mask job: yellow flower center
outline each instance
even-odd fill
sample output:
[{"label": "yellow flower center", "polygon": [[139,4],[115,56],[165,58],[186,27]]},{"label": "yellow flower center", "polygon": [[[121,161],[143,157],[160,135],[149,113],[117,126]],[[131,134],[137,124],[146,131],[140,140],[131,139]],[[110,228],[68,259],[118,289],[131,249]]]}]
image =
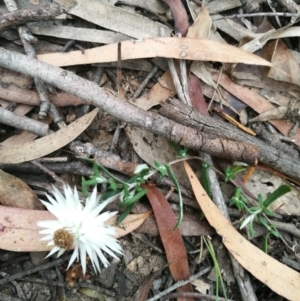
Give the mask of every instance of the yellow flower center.
[{"label": "yellow flower center", "polygon": [[73,248],[74,240],[73,236],[70,232],[65,229],[60,229],[54,232],[53,240],[56,246],[68,250]]}]

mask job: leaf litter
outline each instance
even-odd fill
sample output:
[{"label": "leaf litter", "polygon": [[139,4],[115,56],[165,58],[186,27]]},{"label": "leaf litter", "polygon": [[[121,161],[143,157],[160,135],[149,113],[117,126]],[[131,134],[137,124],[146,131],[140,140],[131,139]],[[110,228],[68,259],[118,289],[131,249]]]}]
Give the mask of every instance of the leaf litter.
[{"label": "leaf litter", "polygon": [[[124,95],[121,99],[145,110],[154,110],[161,103],[176,95],[172,74],[155,58],[183,60],[190,62],[186,79],[181,74],[181,65],[176,66],[182,82],[187,79],[194,93],[204,100],[202,91],[217,101],[212,105],[238,120],[243,108],[253,118],[272,109],[287,107],[293,97],[297,106],[299,102],[299,54],[292,38],[299,36],[299,28],[285,18],[281,19],[287,25],[279,29],[272,16],[263,22],[258,15],[253,18],[225,18],[230,13],[237,13],[242,6],[241,1],[209,1],[201,6],[197,1],[177,1],[105,1],[57,0],[66,12],[54,20],[29,23],[29,30],[40,38],[36,47],[37,59],[53,65],[67,68],[87,79],[94,81],[115,96],[121,91]],[[255,292],[260,300],[273,300],[274,292],[290,300],[296,300],[299,293],[299,273],[280,263],[283,254],[277,254],[273,246],[280,245],[290,257],[291,262],[297,263],[299,258],[297,250],[299,234],[287,231],[282,234],[282,241],[272,237],[268,239],[270,256],[259,250],[262,239],[257,236],[250,241],[238,233],[211,202],[197,181],[197,175],[184,163],[192,185],[186,180],[182,166],[176,167],[175,172],[184,193],[186,218],[178,230],[174,230],[176,219],[171,210],[178,210],[179,201],[175,192],[170,194],[169,203],[161,192],[161,188],[172,185],[170,181],[154,178],[157,188],[148,183],[148,197],[152,206],[159,234],[146,223],[140,229],[149,235],[149,242],[141,242],[129,234],[140,227],[149,215],[149,207],[143,208],[141,212],[129,215],[121,226],[116,226],[119,237],[123,236],[124,260],[112,274],[115,279],[106,287],[111,291],[106,294],[98,293],[96,287],[81,289],[81,298],[105,300],[130,300],[143,280],[149,277],[140,294],[135,295],[136,300],[146,300],[170,286],[170,282],[164,282],[169,270],[174,281],[184,280],[213,260],[206,254],[206,264],[201,256],[204,247],[200,246],[198,236],[206,234],[215,235],[209,223],[222,238],[227,249],[245,269],[269,288],[259,287]],[[49,250],[45,243],[39,240],[37,220],[49,219],[49,213],[33,204],[44,195],[41,181],[54,182],[56,178],[51,172],[51,167],[63,182],[78,186],[81,176],[90,176],[93,172],[90,166],[85,170],[68,171],[66,163],[55,162],[55,157],[66,157],[63,162],[78,161],[78,156],[104,156],[109,161],[109,156],[114,156],[114,161],[131,161],[136,164],[144,161],[155,168],[154,159],[163,164],[176,159],[176,153],[169,147],[168,140],[141,129],[132,116],[132,124],[128,125],[99,109],[89,112],[92,108],[83,100],[51,87],[50,99],[56,106],[67,106],[61,109],[61,114],[69,124],[61,127],[54,116],[46,121],[55,133],[39,138],[25,130],[17,134],[9,128],[4,128],[0,151],[1,175],[1,224],[0,249],[21,252],[32,252]],[[12,110],[23,117],[26,113],[33,119],[37,98],[31,89],[33,82],[27,75],[1,69],[1,106],[10,108],[15,99],[16,103]],[[283,230],[285,225],[294,225],[298,219],[299,188],[293,187],[292,194],[281,198],[270,206]],[[263,194],[264,198],[286,180],[266,172],[261,176],[257,171],[245,185],[253,195]],[[299,152],[300,140],[300,130],[295,127],[292,137],[288,137],[296,119],[287,120],[288,113],[279,118],[268,120],[282,135],[281,141]],[[4,48],[22,53],[22,48],[18,43],[18,33],[12,29],[1,33]],[[43,160],[50,156],[54,162],[38,181],[33,177],[41,172],[29,168],[25,163],[35,159]],[[138,99],[132,99],[133,94],[151,69],[156,63],[160,69]],[[177,300],[195,300],[190,294],[193,290],[188,284],[177,288]],[[244,300],[234,283],[225,283],[231,300]],[[51,1],[17,1],[20,8],[33,8]],[[86,143],[85,147],[77,147],[75,152],[68,150],[68,144],[79,138]],[[161,248],[161,239],[166,257],[160,257],[156,264],[146,258],[155,258],[155,250]],[[212,285],[206,286],[208,295],[215,296],[218,283],[212,281]],[[68,40],[73,40],[70,51],[59,53]],[[118,79],[114,69],[121,61],[122,79]],[[160,260],[164,260],[169,266],[161,272]],[[43,285],[28,282],[32,286],[38,287],[42,295]],[[194,216],[189,220],[189,213],[199,214],[198,224]],[[119,211],[118,204],[114,202],[108,206]],[[194,108],[202,111],[200,103],[193,103]],[[112,170],[122,173],[122,164]],[[263,11],[268,11],[267,3],[261,3]],[[193,200],[193,193],[200,206],[187,200]],[[241,218],[236,211],[231,211],[237,220]],[[200,207],[207,221],[201,220]],[[261,183],[271,188],[262,191]],[[194,20],[189,28],[188,15]],[[23,167],[12,168],[14,164],[24,164]],[[117,297],[108,297],[112,290]],[[165,32],[165,37],[161,37],[161,27]],[[203,275],[202,281],[211,281]],[[254,300],[250,294],[245,300]],[[111,168],[112,162],[103,163]],[[26,294],[31,298],[31,292],[27,289]],[[278,13],[284,8],[278,5]],[[65,288],[59,294],[66,295]],[[113,265],[106,270],[111,273]],[[97,69],[101,77],[95,76]],[[177,242],[174,247],[173,235]],[[291,178],[286,170],[286,178]],[[189,223],[197,226],[189,228]],[[104,279],[107,272],[103,269]],[[143,63],[145,67],[136,67]]]}]

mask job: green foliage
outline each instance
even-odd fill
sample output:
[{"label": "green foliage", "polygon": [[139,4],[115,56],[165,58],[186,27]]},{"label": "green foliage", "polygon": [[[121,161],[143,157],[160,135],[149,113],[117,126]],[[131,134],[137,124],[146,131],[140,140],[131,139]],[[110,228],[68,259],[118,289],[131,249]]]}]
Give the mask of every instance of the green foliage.
[{"label": "green foliage", "polygon": [[204,236],[204,241],[210,255],[213,261],[215,271],[216,283],[216,301],[218,300],[219,294],[219,283],[221,284],[222,288],[225,298],[225,300],[227,300],[227,296],[226,289],[222,276],[221,272],[216,256],[213,246],[210,239],[206,239]]},{"label": "green foliage", "polygon": [[240,187],[236,187],[235,194],[231,199],[230,201],[230,205],[236,205],[236,206],[240,211],[246,208],[248,206],[246,206],[248,201],[246,197],[242,194],[242,188]]},{"label": "green foliage", "polygon": [[[108,185],[107,190],[101,197],[102,201],[106,200],[113,201],[119,198],[121,215],[117,219],[117,223],[120,224],[131,211],[136,202],[140,200],[148,191],[140,186],[146,183],[151,176],[157,172],[163,177],[167,175],[169,176],[177,190],[179,197],[179,205],[180,209],[179,216],[175,229],[178,227],[182,220],[183,216],[183,203],[179,184],[171,168],[169,163],[162,165],[155,161],[156,170],[151,170],[148,165],[144,164],[138,165],[132,177],[126,181],[122,181],[109,172],[105,167],[91,159],[87,159],[88,161],[93,163],[93,175],[87,180],[82,177],[82,191],[85,197],[89,196],[88,187],[105,183]],[[105,174],[108,178],[100,174],[99,169]]]},{"label": "green foliage", "polygon": [[237,174],[246,170],[246,167],[244,166],[237,165],[232,167],[228,165],[225,170],[225,177],[224,181],[227,182],[230,180],[236,180],[236,174]]},{"label": "green foliage", "polygon": [[290,186],[284,184],[279,187],[273,192],[264,200],[260,194],[258,196],[258,202],[259,202],[258,206],[254,206],[250,207],[247,206],[247,200],[242,194],[241,188],[239,187],[236,189],[235,196],[231,198],[230,205],[236,205],[239,210],[244,210],[248,215],[241,223],[240,229],[242,229],[246,226],[250,227],[249,228],[249,234],[252,238],[254,233],[253,228],[253,222],[256,217],[260,223],[267,229],[269,233],[274,235],[276,237],[280,237],[280,234],[274,225],[269,222],[266,217],[269,216],[275,216],[275,213],[268,208],[271,204],[286,193],[291,191]]},{"label": "green foliage", "polygon": [[211,198],[212,196],[211,187],[209,178],[208,174],[208,170],[212,167],[209,164],[204,162],[203,164],[202,162],[202,172],[201,183],[208,196]]},{"label": "green foliage", "polygon": [[188,148],[179,146],[179,145],[171,141],[170,143],[177,153],[177,155],[179,158],[183,158],[187,156]]}]

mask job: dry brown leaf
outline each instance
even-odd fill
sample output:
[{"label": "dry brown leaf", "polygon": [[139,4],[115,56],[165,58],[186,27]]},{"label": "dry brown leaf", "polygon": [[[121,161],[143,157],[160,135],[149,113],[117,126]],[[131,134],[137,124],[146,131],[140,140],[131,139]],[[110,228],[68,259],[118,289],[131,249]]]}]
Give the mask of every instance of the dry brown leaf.
[{"label": "dry brown leaf", "polygon": [[[49,211],[39,210],[31,210],[2,206],[0,206],[0,249],[8,250],[18,252],[48,251],[52,249],[52,247],[47,245],[47,242],[39,240],[43,237],[38,233],[43,229],[37,226],[37,221],[56,219]],[[117,237],[123,236],[133,231],[141,225],[147,217],[151,215],[150,211],[145,213],[128,215],[122,223],[123,228],[121,228],[116,226]],[[114,224],[117,218],[115,217],[107,222],[109,224]]]},{"label": "dry brown leaf", "polygon": [[203,114],[208,114],[207,108],[207,104],[204,98],[204,96],[202,90],[200,79],[195,75],[191,73],[188,79],[188,91],[191,101],[192,107]]},{"label": "dry brown leaf", "polygon": [[162,101],[164,101],[170,97],[174,96],[176,94],[176,90],[174,86],[172,78],[169,71],[168,70],[165,74],[158,79],[158,83],[155,84],[145,96],[141,96],[141,97],[135,100],[129,100],[132,104],[145,110],[149,110],[152,107],[157,105]]},{"label": "dry brown leaf", "polygon": [[180,33],[182,37],[185,37],[187,33],[189,26],[189,22],[187,13],[185,8],[181,0],[161,0],[164,1],[169,6],[173,16],[174,20],[174,24],[175,34]]},{"label": "dry brown leaf", "polygon": [[[169,203],[159,189],[154,186],[150,184],[148,185],[143,185],[143,189],[144,188],[148,190],[147,195],[153,210],[155,216],[159,231],[162,242],[163,243],[169,265],[170,272],[175,281],[184,280],[189,278],[190,274],[187,255],[181,234],[180,235],[179,229],[175,230],[174,229],[176,222],[175,216]],[[190,283],[185,285],[178,288],[176,292],[192,292],[192,288]],[[178,297],[177,300],[180,301],[192,301],[195,299],[191,298]]]},{"label": "dry brown leaf", "polygon": [[33,209],[42,210],[43,206],[37,197],[35,193],[29,188],[27,184],[18,178],[14,176],[4,172],[5,171],[0,170],[0,204],[6,206],[28,209]]},{"label": "dry brown leaf", "polygon": [[208,39],[210,35],[211,25],[212,27],[212,21],[208,11],[204,3],[203,2],[201,10],[194,22],[189,28],[188,30],[187,37],[191,38],[204,39]]},{"label": "dry brown leaf", "polygon": [[[111,1],[88,0],[88,6],[86,0],[55,0],[66,9],[66,13],[69,14],[74,15],[89,22],[104,28],[112,30],[112,31],[122,33],[134,38],[141,39],[155,36],[159,36],[160,28],[164,28],[168,35],[171,31],[170,28],[165,25],[154,21],[139,14],[134,11],[130,11],[121,7],[112,5]],[[149,1],[138,1],[140,2],[151,2]],[[151,4],[147,3],[147,4],[151,6]]]},{"label": "dry brown leaf", "polygon": [[[300,27],[289,27],[293,24],[291,23],[285,27],[277,30],[273,29],[263,33],[254,33],[252,34],[253,40],[252,40],[245,44],[241,47],[243,49],[250,52],[254,52],[264,47],[266,43],[270,40],[283,38],[296,36],[300,36]],[[249,36],[249,32],[246,32],[246,35]]]},{"label": "dry brown leaf", "polygon": [[[205,221],[201,221],[199,218],[199,213],[185,213],[183,217],[182,221],[179,226],[179,229],[182,236],[192,236],[207,235],[211,235],[215,234],[215,230]],[[155,236],[159,235],[159,233],[156,222],[154,216],[150,216],[136,231],[138,232]],[[176,218],[177,220],[178,218],[178,214],[175,214]]]},{"label": "dry brown leaf", "polygon": [[147,300],[147,297],[154,281],[161,273],[162,271],[162,269],[159,270],[149,275],[139,289],[138,289],[133,298],[132,301],[143,301]]},{"label": "dry brown leaf", "polygon": [[219,210],[207,195],[188,163],[184,161],[185,170],[189,177],[196,198],[205,216],[211,225],[215,228],[217,232],[222,238],[225,246],[239,263],[254,276],[278,294],[292,301],[299,301],[300,283],[300,274],[266,254],[252,244],[239,233]]},{"label": "dry brown leaf", "polygon": [[44,156],[57,150],[66,145],[72,141],[78,136],[87,128],[94,118],[99,110],[98,107],[91,112],[80,118],[69,125],[61,129],[55,133],[36,140],[31,142],[25,143],[19,146],[9,147],[4,147],[0,148],[0,163],[7,163],[12,164],[19,163],[36,159]]},{"label": "dry brown leaf", "polygon": [[[177,38],[162,37],[160,38],[147,39],[140,41],[133,40],[122,42],[122,60],[142,58],[161,57],[182,59],[191,60],[216,61],[226,63],[239,63],[259,65],[272,66],[271,63],[251,53],[249,53],[233,46],[213,41],[203,39]],[[73,51],[66,53],[57,53],[43,54],[36,56],[40,60],[58,66],[65,66],[97,63],[117,61],[117,44],[111,44],[105,46],[88,49],[83,53],[80,51]]]},{"label": "dry brown leaf", "polygon": [[296,84],[300,86],[300,80],[299,75],[300,69],[298,63],[292,54],[283,41],[279,40],[275,40],[268,43],[265,48],[267,48],[272,51],[271,61],[275,67],[270,69],[268,76],[273,79],[280,81],[288,82]]},{"label": "dry brown leaf", "polygon": [[[258,113],[260,114],[268,111],[275,108],[270,102],[263,97],[258,94],[254,91],[247,87],[241,86],[233,82],[227,75],[223,74],[219,77],[217,73],[212,70],[210,71],[215,74],[213,74],[213,80],[218,81],[219,79],[219,84],[225,89],[250,107]],[[293,127],[293,123],[289,123],[285,120],[270,120],[269,122],[280,131],[283,135],[288,136],[288,134]],[[293,138],[298,146],[300,146],[300,131],[299,128]]]}]

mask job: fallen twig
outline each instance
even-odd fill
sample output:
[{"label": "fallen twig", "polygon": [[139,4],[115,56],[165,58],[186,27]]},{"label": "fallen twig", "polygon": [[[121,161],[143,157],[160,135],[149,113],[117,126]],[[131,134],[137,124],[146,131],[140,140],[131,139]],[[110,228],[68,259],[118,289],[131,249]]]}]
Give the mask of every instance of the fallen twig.
[{"label": "fallen twig", "polygon": [[194,127],[200,131],[204,131],[213,135],[217,135],[226,138],[251,144],[257,146],[259,150],[258,159],[260,162],[272,167],[277,170],[296,179],[300,179],[300,166],[297,158],[294,158],[288,155],[279,149],[275,148],[252,136],[238,129],[232,125],[212,118],[213,117],[206,116],[198,112],[194,109],[183,104],[179,100],[173,99],[170,101],[162,104],[162,108],[158,112],[169,118],[186,126]]},{"label": "fallen twig", "polygon": [[0,48],[0,65],[3,67],[25,73],[41,79],[49,84],[57,87],[67,92],[71,93],[104,110],[108,113],[128,123],[141,127],[154,133],[166,137],[173,142],[178,143],[192,149],[198,149],[216,156],[228,158],[235,161],[244,161],[252,165],[256,165],[256,160],[257,152],[256,148],[248,144],[238,143],[232,140],[224,139],[219,138],[176,123],[153,112],[147,112],[128,103],[122,101],[117,98],[108,91],[101,88],[97,85],[78,76],[73,73],[37,60]]},{"label": "fallen twig", "polygon": [[19,116],[8,110],[1,107],[0,108],[0,119],[1,123],[23,130],[25,130],[35,134],[39,136],[45,136],[51,133],[53,131],[49,130],[49,129],[47,124],[38,121],[27,117],[25,116]]},{"label": "fallen twig", "polygon": [[46,4],[48,5],[41,5],[37,8],[33,9],[23,9],[11,11],[0,16],[0,32],[5,30],[11,27],[23,24],[30,22],[37,21],[50,20],[61,14],[62,14],[62,8],[58,5],[52,5]]}]

